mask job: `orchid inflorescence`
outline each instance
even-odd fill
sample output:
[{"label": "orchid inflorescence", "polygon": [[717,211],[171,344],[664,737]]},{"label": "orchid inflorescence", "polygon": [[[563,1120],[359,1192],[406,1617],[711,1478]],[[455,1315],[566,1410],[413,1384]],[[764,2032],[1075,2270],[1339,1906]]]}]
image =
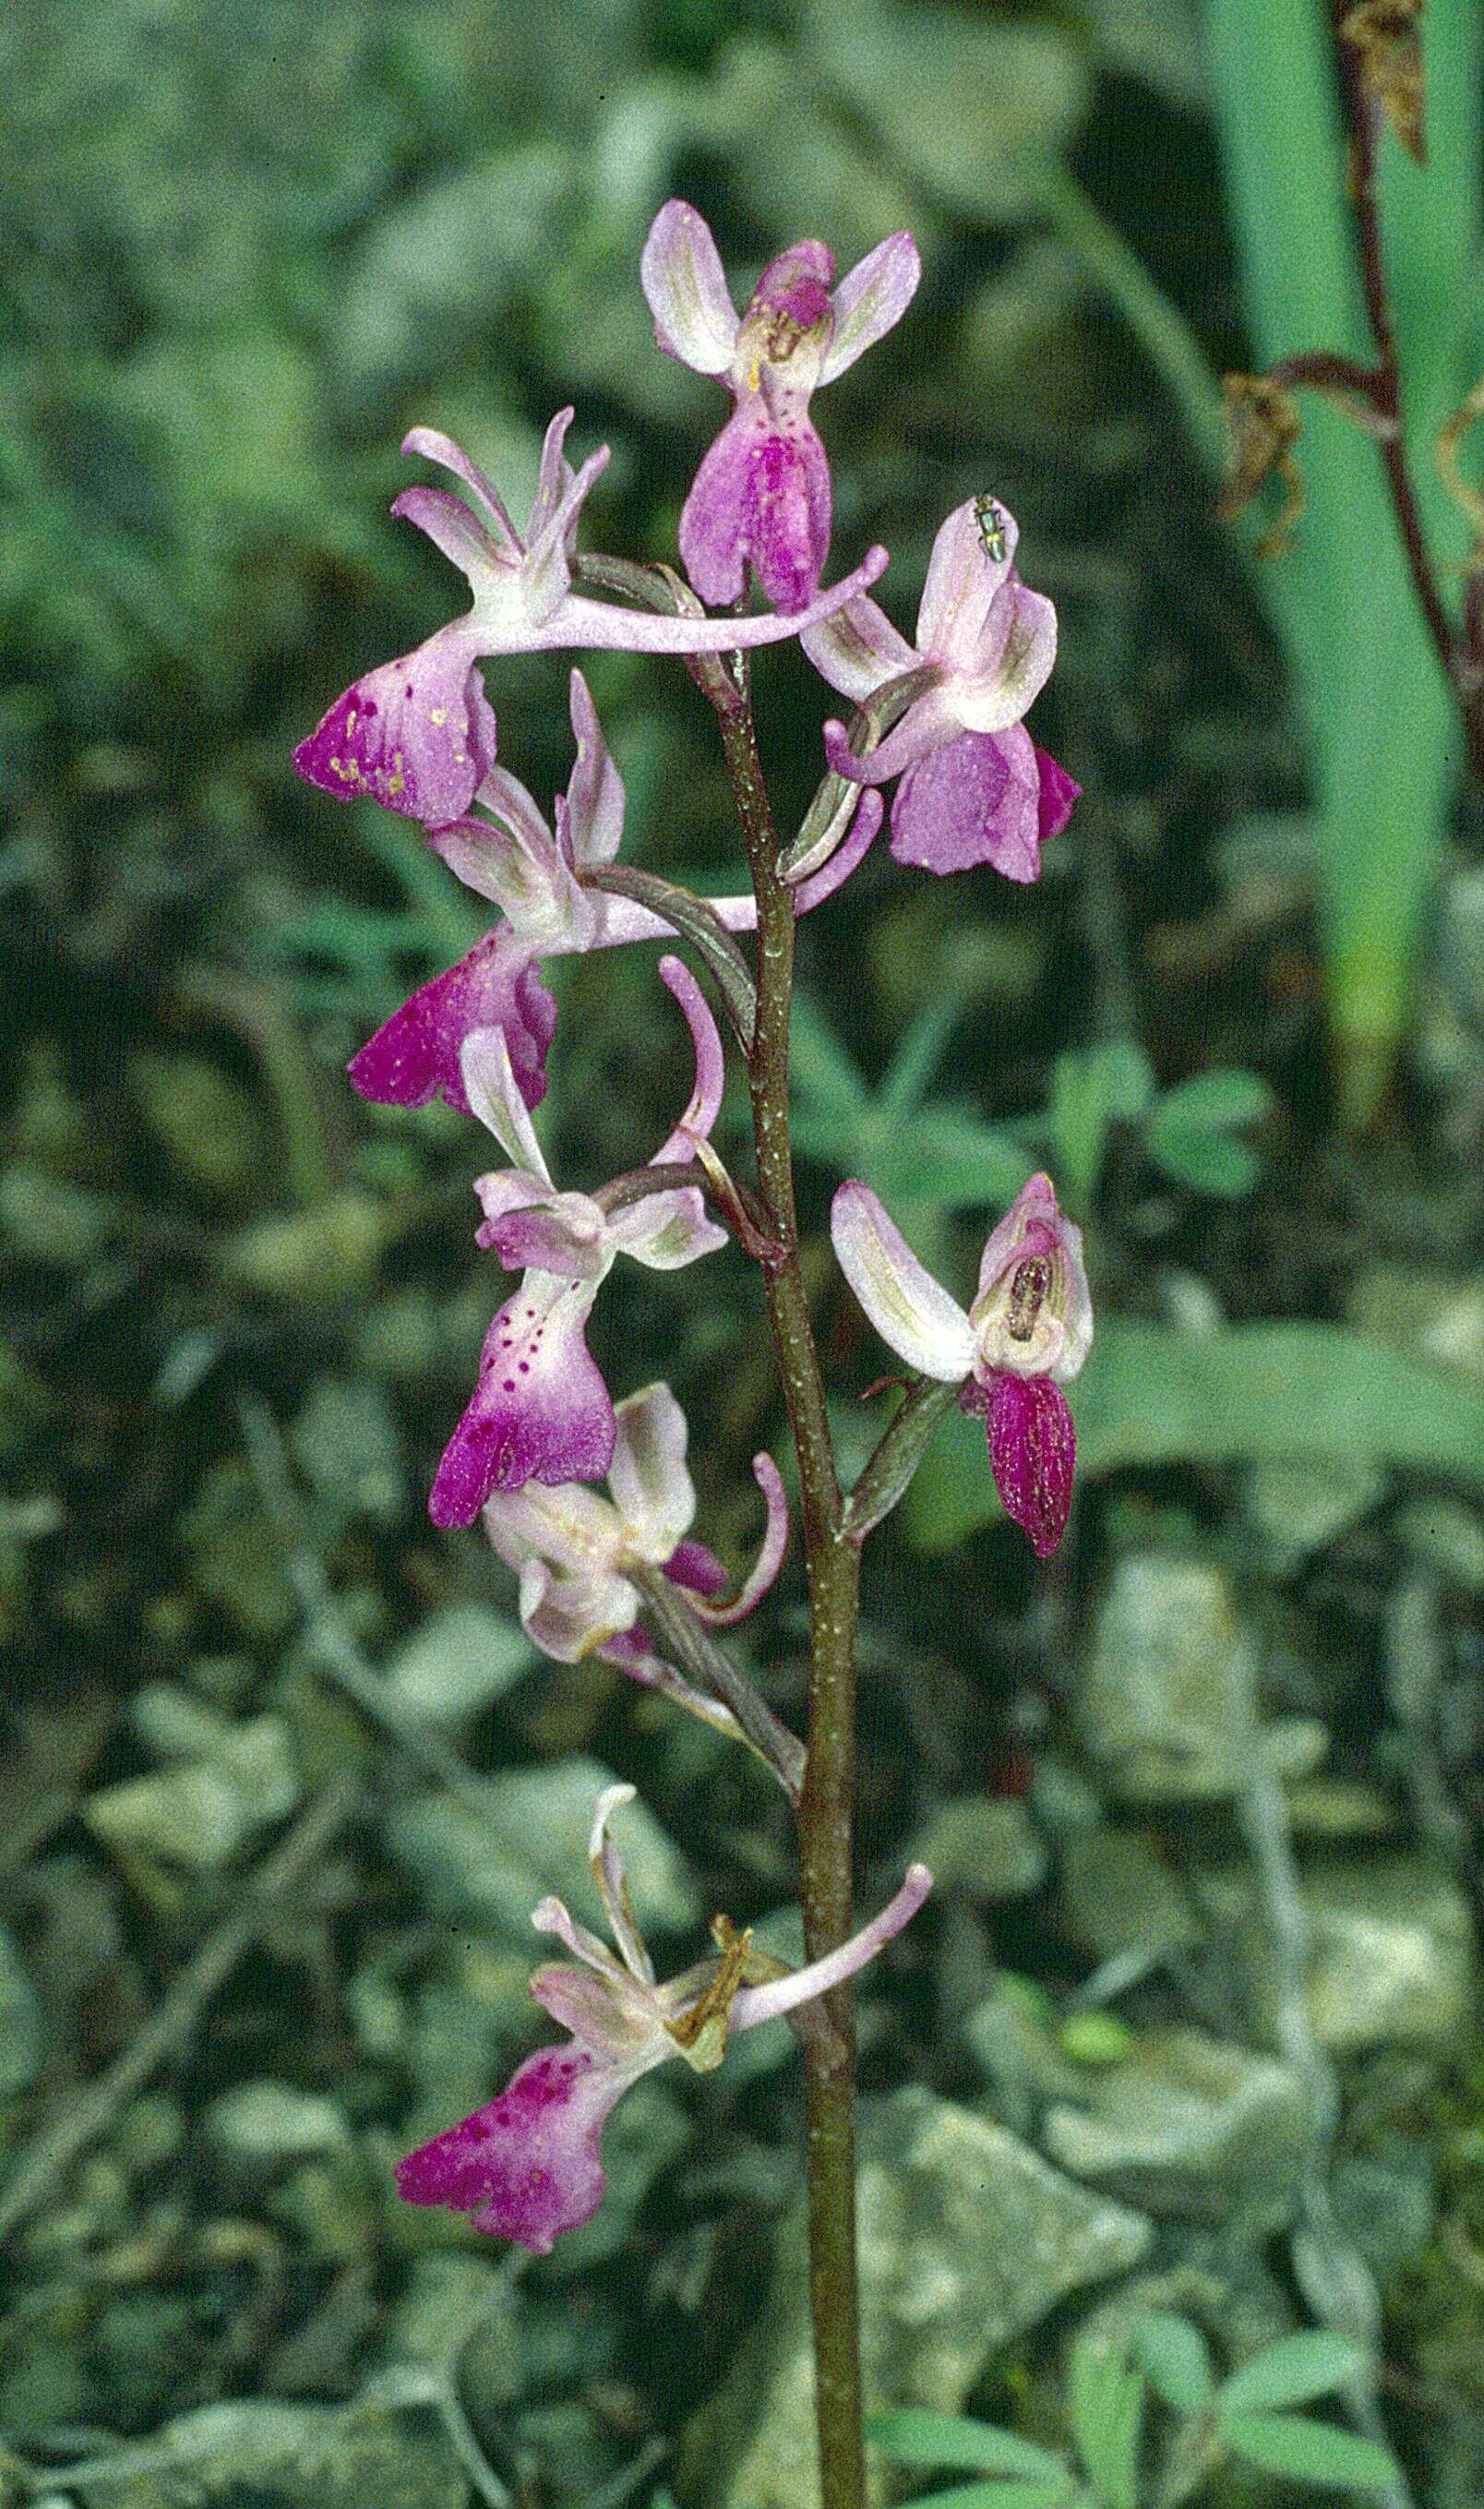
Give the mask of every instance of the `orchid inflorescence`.
[{"label": "orchid inflorescence", "polygon": [[[585,1337],[595,1300],[619,1254],[668,1272],[736,1239],[766,1267],[789,1256],[712,1143],[726,1072],[722,1034],[694,974],[676,955],[658,967],[690,1030],[695,1083],[669,1135],[645,1165],[591,1190],[557,1185],[536,1132],[557,1010],[540,973],[544,959],[680,935],[700,951],[750,1064],[753,981],[738,939],[759,926],[759,887],[697,900],[618,860],[625,792],[580,669],[569,681],[575,764],[549,819],[502,761],[480,665],[502,655],[563,649],[672,654],[745,690],[742,654],[791,637],[856,714],[823,728],[825,777],[798,838],[777,862],[798,914],[820,908],[851,875],[878,831],[888,783],[892,856],[940,876],[986,865],[1022,883],[1069,818],[1080,790],[1024,728],[1056,658],[1056,612],[1020,579],[1015,515],[983,494],[959,505],[938,531],[911,644],[870,596],[888,561],[879,547],[825,590],[834,497],[810,399],[898,323],[920,278],[913,239],[893,235],[837,282],[827,247],[805,240],[772,260],[739,317],[709,227],[693,207],[672,200],[652,222],[640,274],[661,350],[725,388],[733,407],[685,499],[678,539],[688,581],[578,551],[583,506],[610,458],[601,446],[575,470],[566,456],[570,408],[546,430],[536,499],[521,534],[484,472],[446,435],[416,428],[402,449],[438,465],[464,491],[414,485],[394,503],[467,578],[471,607],[410,653],[359,678],[294,754],[301,774],[337,799],[367,798],[422,825],[427,844],[495,914],[489,932],[454,967],[422,986],[353,1057],[350,1077],[367,1099],[413,1107],[438,1097],[492,1134],[504,1161],[479,1177],[477,1245],[519,1280],[487,1331],[475,1387],[435,1472],[428,1508],[440,1527],[475,1521],[518,1578],[521,1621],[538,1649],[561,1663],[597,1656],[761,1751],[798,1803],[803,1750],[721,1658],[713,1633],[754,1609],[778,1574],[789,1531],[782,1479],[766,1454],[754,1463],[768,1516],[759,1562],[728,1604],[723,1566],[689,1532],[695,1509],[682,1407],[659,1383],[614,1402]],[[628,2083],[674,2054],[704,2071],[722,2059],[728,2033],[788,2011],[801,2030],[826,2027],[818,2003],[907,1924],[931,1885],[917,1865],[872,1926],[792,1975],[719,1917],[714,1958],[658,1986],[608,1829],[619,1787],[599,1802],[591,1860],[617,1956],[549,1898],[535,1913],[581,1965],[538,1970],[532,1991],[571,2038],[531,2057],[500,2097],[399,2165],[402,2194],[472,2213],[476,2227],[544,2251],[602,2196],[601,2127]],[[832,1235],[864,1312],[908,1366],[985,1421],[991,1469],[1009,1514],[1043,1557],[1060,1542],[1070,1500],[1075,1440],[1062,1387],[1087,1357],[1093,1320],[1079,1234],[1037,1175],[986,1240],[975,1300],[966,1311],[923,1269],[872,1191],[852,1180],[835,1194]],[[711,615],[744,597],[749,569],[770,609]]]}]

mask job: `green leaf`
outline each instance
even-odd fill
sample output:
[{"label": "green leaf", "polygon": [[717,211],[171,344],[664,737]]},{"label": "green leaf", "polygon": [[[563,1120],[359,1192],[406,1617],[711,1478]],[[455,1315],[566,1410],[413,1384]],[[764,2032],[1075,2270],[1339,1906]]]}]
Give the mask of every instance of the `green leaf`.
[{"label": "green leaf", "polygon": [[905,1124],[871,1126],[864,1135],[862,1164],[868,1180],[886,1199],[915,1200],[946,1211],[1011,1203],[1028,1175],[1025,1153],[1004,1134],[942,1105],[924,1106]]},{"label": "green leaf", "polygon": [[915,2496],[910,2509],[1084,2509],[1086,2495],[1072,2486],[1071,2477],[1063,2472],[1056,2482],[1014,2479],[1003,2482],[990,2481],[976,2482]]},{"label": "green leaf", "polygon": [[1015,2479],[1003,2482],[990,2481],[977,2482],[916,2496],[910,2509],[1080,2509],[1086,2495],[1073,2488],[1070,2476],[1063,2472],[1055,2483]]},{"label": "green leaf", "polygon": [[952,991],[925,1004],[909,1024],[883,1081],[877,1100],[881,1112],[901,1119],[916,1109],[946,1046],[947,1039],[964,1005],[959,994]]},{"label": "green leaf", "polygon": [[1322,2329],[1312,2329],[1270,2345],[1242,2366],[1223,2384],[1217,2406],[1224,2419],[1226,2414],[1284,2407],[1332,2393],[1366,2374],[1369,2364],[1363,2348],[1351,2339]]},{"label": "green leaf", "polygon": [[1068,2414],[1083,2464],[1107,2509],[1137,2509],[1139,2437],[1145,2393],[1144,2377],[1116,2354],[1097,2351],[1085,2340],[1074,2344],[1070,2362]]},{"label": "green leaf", "polygon": [[[965,2417],[923,2409],[904,2409],[872,2416],[867,2434],[872,2443],[908,2463],[961,2468],[989,2474],[1029,2476],[1066,2486],[1069,2479],[1060,2459],[1049,2451],[998,2427]],[[1006,2495],[996,2487],[994,2497],[1001,2501]]]},{"label": "green leaf", "polygon": [[[1101,1318],[1085,1371],[1068,1390],[1077,1433],[1079,1476],[1085,1480],[1124,1467],[1194,1462],[1210,1465],[1317,1458],[1449,1477],[1475,1493],[1484,1492],[1484,1395],[1463,1378],[1341,1327],[1296,1322],[1242,1327],[1197,1336],[1117,1316]],[[945,1417],[901,1511],[910,1539],[921,1552],[944,1551],[1000,1515],[981,1426],[955,1411]]]},{"label": "green leaf", "polygon": [[819,1109],[843,1118],[848,1115],[857,1118],[871,1106],[871,1096],[855,1065],[809,995],[799,991],[793,998],[790,1042],[791,1074],[798,1089],[815,1101]]},{"label": "green leaf", "polygon": [[1141,2323],[1134,2338],[1133,2352],[1155,2391],[1173,2412],[1190,2416],[1204,2413],[1212,2401],[1213,2383],[1208,2346],[1198,2326],[1170,2311],[1152,2311]]},{"label": "green leaf", "polygon": [[1057,1153],[1058,1177],[1073,1207],[1084,1209],[1092,1198],[1101,1166],[1109,1128],[1115,1120],[1135,1121],[1145,1112],[1153,1093],[1153,1073],[1141,1048],[1130,1038],[1058,1055],[1054,1067],[1049,1123]]},{"label": "green leaf", "polygon": [[1168,1120],[1182,1130],[1231,1131],[1261,1119],[1271,1112],[1275,1101],[1267,1083],[1257,1074],[1236,1068],[1216,1069],[1198,1074],[1161,1094],[1156,1120]]},{"label": "green leaf", "polygon": [[1300,2416],[1257,2413],[1220,2418],[1221,2435],[1233,2453],[1265,2471],[1294,2480],[1356,2490],[1379,2489],[1396,2481],[1398,2469],[1389,2451],[1361,2435]]},{"label": "green leaf", "polygon": [[1158,1166],[1174,1180],[1198,1191],[1233,1200],[1251,1190],[1260,1173],[1260,1161],[1249,1145],[1225,1132],[1181,1126],[1167,1120],[1161,1108],[1145,1131],[1145,1149]]}]

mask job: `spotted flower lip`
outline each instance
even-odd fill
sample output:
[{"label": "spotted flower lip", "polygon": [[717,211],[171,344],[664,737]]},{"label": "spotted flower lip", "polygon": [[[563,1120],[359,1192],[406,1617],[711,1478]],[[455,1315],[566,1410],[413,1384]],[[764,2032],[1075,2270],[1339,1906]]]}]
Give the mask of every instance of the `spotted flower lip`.
[{"label": "spotted flower lip", "polygon": [[543,1899],[533,1914],[535,1928],[559,1939],[577,1965],[550,1964],[532,1977],[531,1994],[570,2036],[529,2057],[501,2095],[397,2163],[397,2188],[405,2201],[470,2214],[474,2228],[547,2255],[558,2236],[591,2219],[607,2191],[600,2147],[607,2118],[627,2088],[662,2063],[679,2057],[699,2073],[722,2063],[729,2036],[798,2009],[854,1975],[910,1921],[933,1887],[927,1867],[912,1864],[897,1893],[876,1918],[837,1951],[795,1973],[752,1951],[751,1936],[718,1917],[712,1929],[718,1951],[669,1982],[659,1983],[637,1920],[624,1867],[610,1831],[615,1813],[636,1795],[632,1786],[614,1785],[598,1800],[590,1846],[590,1864],[616,1951],[612,1951],[555,1897]]},{"label": "spotted flower lip", "polygon": [[403,490],[390,510],[411,521],[465,575],[473,597],[471,610],[409,654],[364,676],[340,697],[293,755],[300,775],[340,800],[365,797],[436,828],[461,818],[495,762],[497,729],[476,665],[485,656],[575,647],[685,655],[757,647],[791,637],[870,586],[885,568],[887,552],[876,546],[848,578],[793,614],[718,619],[655,615],[594,599],[572,590],[577,528],[583,503],[611,457],[601,446],[575,472],[562,448],[575,412],[558,411],[545,434],[538,492],[522,538],[490,481],[452,439],[432,429],[413,429],[401,450],[436,463],[457,477],[471,501],[425,484]]},{"label": "spotted flower lip", "polygon": [[642,256],[641,279],[660,348],[693,370],[721,381],[733,397],[733,413],[701,464],[681,514],[680,550],[690,580],[703,600],[716,607],[741,599],[749,562],[766,598],[782,612],[801,615],[810,607],[829,549],[833,489],[825,450],[808,414],[813,392],[840,374],[900,320],[919,282],[921,261],[907,230],[887,238],[835,286],[834,254],[818,240],[800,241],[765,268],[744,314],[738,317],[711,229],[692,206],[674,198],[656,214]]},{"label": "spotted flower lip", "polygon": [[606,1496],[585,1483],[495,1491],[485,1503],[482,1521],[494,1550],[520,1578],[520,1620],[536,1646],[558,1662],[575,1662],[594,1655],[649,1687],[656,1688],[734,1739],[741,1730],[728,1710],[694,1689],[658,1652],[641,1623],[643,1600],[632,1575],[637,1567],[656,1568],[684,1589],[699,1618],[730,1627],[754,1611],[776,1580],[788,1541],[788,1509],[780,1474],[767,1454],[756,1456],[753,1468],[767,1506],[766,1527],[757,1561],[730,1603],[716,1600],[726,1583],[725,1571],[705,1545],[686,1538],[697,1501],[686,1462],[687,1427],[681,1406],[667,1385],[654,1384],[615,1404],[614,1444]]},{"label": "spotted flower lip", "polygon": [[[692,1184],[657,1191],[610,1212],[599,1199],[555,1188],[516,1077],[506,1037],[499,1029],[474,1031],[462,1046],[461,1070],[469,1107],[494,1135],[511,1164],[475,1180],[484,1215],[475,1242],[494,1251],[507,1270],[523,1269],[522,1285],[498,1312],[485,1338],[475,1390],[441,1459],[429,1498],[429,1516],[442,1528],[470,1524],[493,1491],[518,1491],[530,1479],[551,1485],[600,1479],[614,1458],[615,1415],[606,1383],[586,1345],[586,1325],[602,1283],[620,1252],[656,1270],[682,1267],[725,1243],[725,1231],[707,1217],[700,1190]],[[695,1078],[688,1105],[649,1164],[663,1166],[691,1160],[697,1142],[708,1140],[722,1102],[725,1067],[720,1036],[698,984],[681,959],[667,955],[658,970],[687,1019],[695,1057]]]},{"label": "spotted flower lip", "polygon": [[802,633],[804,651],[829,684],[860,704],[910,674],[915,693],[879,744],[860,758],[852,754],[843,725],[831,721],[824,730],[830,768],[850,782],[876,784],[901,776],[891,814],[893,854],[900,862],[943,874],[986,864],[1019,882],[1038,878],[1040,847],[1064,828],[1082,789],[1027,732],[1022,719],[1050,677],[1057,652],[1057,618],[1052,601],[1023,585],[1015,565],[1019,528],[1010,509],[983,496],[954,508],[936,537],[918,615],[915,645],[909,645],[873,600],[864,595],[831,619]]},{"label": "spotted flower lip", "polygon": [[994,1479],[1008,1512],[1043,1557],[1057,1548],[1069,1510],[1075,1455],[1072,1416],[1059,1388],[1078,1374],[1093,1341],[1093,1313],[1079,1229],[1059,1211],[1050,1177],[1033,1175],[984,1244],[975,1300],[965,1311],[918,1261],[872,1189],[856,1180],[840,1185],[832,1208],[832,1234],[838,1261],[858,1299],[881,1337],[914,1368],[943,1383],[961,1384],[960,1406],[985,1420]]}]

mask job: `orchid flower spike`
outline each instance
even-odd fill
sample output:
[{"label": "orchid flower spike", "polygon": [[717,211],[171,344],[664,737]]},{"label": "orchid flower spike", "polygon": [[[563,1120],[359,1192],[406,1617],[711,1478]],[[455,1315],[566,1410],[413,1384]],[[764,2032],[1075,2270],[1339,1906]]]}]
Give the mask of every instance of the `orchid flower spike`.
[{"label": "orchid flower spike", "polygon": [[832,1233],[837,1257],[855,1294],[882,1338],[914,1368],[943,1383],[961,1383],[960,1407],[985,1421],[991,1468],[1005,1509],[1042,1558],[1054,1553],[1062,1538],[1070,1504],[1075,1456],[1074,1424],[1061,1386],[1077,1375],[1092,1344],[1094,1319],[1079,1229],[1059,1211],[1050,1178],[1033,1175],[984,1245],[975,1301],[966,1312],[917,1260],[874,1193],[862,1181],[846,1181],[833,1199]]},{"label": "orchid flower spike", "polygon": [[887,564],[884,549],[872,549],[855,573],[797,615],[718,619],[661,616],[615,606],[572,591],[580,506],[611,457],[602,446],[574,473],[562,448],[574,412],[568,407],[553,418],[544,441],[538,491],[522,539],[491,482],[455,442],[433,429],[414,429],[401,448],[448,468],[468,490],[472,505],[445,490],[417,485],[400,493],[390,510],[416,524],[466,577],[473,596],[472,609],[409,654],[369,673],[339,698],[293,756],[303,777],[341,800],[366,797],[433,827],[460,819],[496,758],[496,727],[477,667],[479,657],[564,648],[613,649],[685,655],[761,646],[792,636],[868,587]]},{"label": "orchid flower spike", "polygon": [[697,1614],[714,1626],[732,1626],[754,1611],[776,1580],[788,1541],[788,1508],[780,1474],[767,1453],[755,1457],[754,1471],[767,1507],[766,1526],[758,1559],[731,1603],[715,1601],[727,1582],[725,1569],[704,1544],[686,1538],[697,1501],[686,1464],[687,1426],[682,1408],[667,1385],[654,1384],[615,1405],[616,1430],[607,1497],[584,1483],[497,1490],[484,1505],[483,1524],[495,1551],[519,1576],[521,1623],[537,1647],[558,1662],[573,1663],[594,1654],[647,1686],[658,1688],[721,1731],[737,1738],[741,1730],[728,1710],[694,1688],[659,1656],[640,1621],[644,1601],[631,1574],[638,1567],[656,1568],[686,1592]]},{"label": "orchid flower spike", "polygon": [[854,1975],[909,1922],[933,1887],[928,1869],[915,1863],[879,1916],[839,1950],[795,1973],[752,1951],[750,1934],[718,1916],[712,1929],[719,1952],[660,1985],[635,1917],[624,1868],[609,1831],[615,1810],[635,1797],[631,1786],[614,1785],[599,1798],[591,1843],[590,1863],[617,1951],[615,1955],[554,1896],[540,1901],[532,1920],[538,1930],[557,1936],[580,1966],[554,1963],[538,1970],[530,1983],[534,1998],[569,2035],[569,2042],[541,2048],[521,2066],[502,2094],[398,2162],[398,2191],[408,2202],[471,2214],[475,2229],[548,2254],[558,2236],[592,2218],[606,2191],[600,2140],[612,2109],[636,2080],[674,2057],[704,2073],[722,2063],[729,2035],[792,2012]]},{"label": "orchid flower spike", "polygon": [[[442,1528],[469,1524],[495,1490],[517,1491],[531,1479],[551,1485],[603,1478],[614,1460],[616,1415],[605,1382],[586,1346],[585,1328],[600,1287],[620,1252],[656,1270],[683,1267],[726,1242],[726,1231],[706,1217],[701,1192],[694,1184],[655,1191],[609,1209],[601,1198],[555,1189],[515,1074],[506,1037],[500,1029],[474,1031],[462,1046],[462,1073],[468,1104],[513,1163],[475,1180],[485,1218],[475,1237],[509,1270],[525,1267],[520,1288],[498,1312],[485,1338],[476,1388],[438,1467],[429,1499],[429,1516]],[[724,1066],[720,1034],[700,988],[684,961],[667,955],[658,970],[690,1025],[696,1078],[687,1107],[650,1164],[688,1162],[715,1123],[723,1096]]]},{"label": "orchid flower spike", "polygon": [[829,548],[833,491],[825,449],[807,414],[812,392],[840,374],[901,318],[918,284],[921,265],[913,239],[904,230],[883,241],[834,288],[834,255],[818,241],[799,242],[767,265],[741,318],[737,316],[711,229],[692,206],[673,199],[656,215],[644,249],[640,274],[660,348],[697,372],[716,377],[733,396],[734,412],[701,463],[681,516],[680,551],[691,582],[704,601],[716,608],[741,599],[749,560],[766,598],[781,612],[801,615],[812,602]]},{"label": "orchid flower spike", "polygon": [[1040,875],[1039,847],[1066,826],[1081,788],[1030,736],[1021,720],[1050,676],[1057,651],[1057,618],[1052,601],[1022,585],[1015,566],[1018,526],[1008,508],[982,495],[955,508],[935,537],[912,647],[867,595],[802,637],[805,652],[830,685],[861,704],[910,672],[916,692],[879,746],[856,758],[839,722],[826,724],[825,736],[830,768],[849,781],[876,784],[902,776],[891,809],[892,852],[897,861],[942,875],[986,864],[1013,880],[1029,883]]}]

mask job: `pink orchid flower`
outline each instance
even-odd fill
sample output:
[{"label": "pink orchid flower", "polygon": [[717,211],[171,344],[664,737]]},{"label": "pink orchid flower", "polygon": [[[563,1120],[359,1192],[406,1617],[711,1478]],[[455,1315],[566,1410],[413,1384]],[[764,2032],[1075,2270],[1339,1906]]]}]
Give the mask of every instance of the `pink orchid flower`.
[{"label": "pink orchid flower", "polygon": [[911,1367],[942,1383],[961,1383],[960,1407],[984,1420],[994,1479],[1007,1512],[1042,1558],[1056,1552],[1069,1513],[1075,1459],[1075,1430],[1061,1386],[1078,1374],[1093,1341],[1092,1300],[1083,1260],[1081,1231],[1059,1211],[1050,1178],[1033,1175],[985,1243],[975,1300],[966,1312],[921,1265],[871,1188],[857,1180],[844,1182],[833,1199],[832,1233],[837,1258],[862,1307],[881,1336]]},{"label": "pink orchid flower", "polygon": [[[576,754],[566,795],[555,800],[552,829],[522,782],[498,765],[483,773],[472,811],[432,832],[427,841],[467,887],[499,908],[502,920],[455,966],[418,989],[352,1060],[348,1075],[363,1097],[378,1103],[419,1106],[437,1095],[462,1113],[469,1112],[459,1063],[464,1039],[477,1029],[503,1029],[517,1082],[529,1108],[545,1096],[545,1057],[555,1026],[556,1007],[538,973],[538,960],[634,942],[674,938],[669,926],[638,902],[586,887],[582,876],[613,862],[622,840],[624,789],[583,675],[571,674],[571,712]],[[880,797],[863,792],[852,829],[835,856],[795,891],[797,912],[808,912],[835,892],[855,869],[878,832]],[[709,900],[713,914],[733,933],[755,929],[758,904],[752,891]]]},{"label": "pink orchid flower", "polygon": [[881,743],[863,757],[853,757],[840,723],[825,725],[826,751],[833,770],[854,783],[879,784],[901,775],[891,813],[891,850],[897,861],[942,875],[986,864],[1020,883],[1039,877],[1039,847],[1064,828],[1082,789],[1029,735],[1021,720],[1051,674],[1057,644],[1054,604],[1022,583],[1014,565],[1019,527],[1007,508],[980,496],[954,509],[936,536],[918,615],[915,646],[909,646],[872,599],[863,595],[834,618],[803,633],[803,649],[829,684],[860,704],[908,672],[925,681]]},{"label": "pink orchid flower", "polygon": [[[503,1031],[486,1029],[464,1040],[460,1065],[467,1103],[513,1162],[475,1180],[485,1217],[475,1242],[495,1252],[507,1271],[525,1267],[520,1288],[497,1314],[485,1338],[475,1391],[441,1459],[429,1498],[429,1516],[442,1528],[469,1524],[494,1490],[516,1491],[533,1479],[551,1485],[601,1479],[614,1459],[615,1414],[605,1381],[586,1345],[585,1328],[600,1287],[620,1252],[656,1270],[683,1267],[726,1242],[726,1231],[706,1217],[701,1192],[693,1184],[651,1193],[610,1210],[600,1197],[556,1190],[534,1130]],[[724,1076],[722,1043],[701,989],[682,960],[667,955],[658,970],[686,1016],[695,1055],[695,1081],[687,1107],[650,1164],[686,1162],[709,1136],[721,1105]]]},{"label": "pink orchid flower", "polygon": [[680,551],[691,582],[703,600],[716,608],[741,599],[749,560],[765,596],[781,612],[801,616],[812,602],[830,543],[833,493],[825,449],[807,414],[813,391],[835,379],[900,320],[918,284],[921,264],[912,238],[906,230],[886,239],[834,288],[835,259],[823,243],[805,240],[775,258],[764,271],[743,316],[738,318],[711,229],[692,206],[673,199],[656,215],[644,249],[640,273],[659,347],[693,370],[719,379],[733,397],[734,412],[700,466],[681,515]]},{"label": "pink orchid flower", "polygon": [[873,548],[856,572],[798,616],[717,619],[658,616],[596,600],[572,590],[577,526],[583,502],[611,457],[602,446],[574,473],[562,448],[574,413],[570,407],[555,416],[545,436],[538,493],[522,539],[489,479],[451,439],[431,429],[413,429],[401,448],[448,468],[469,490],[473,506],[445,490],[417,485],[400,493],[390,510],[419,526],[466,577],[474,599],[470,611],[415,650],[361,678],[338,699],[293,756],[300,775],[340,800],[366,797],[431,827],[460,819],[496,757],[496,725],[477,667],[479,657],[571,647],[686,655],[765,645],[791,636],[874,582],[886,564],[886,551]]},{"label": "pink orchid flower", "polygon": [[705,1545],[687,1538],[697,1500],[686,1463],[687,1425],[670,1388],[656,1383],[617,1404],[615,1437],[607,1497],[585,1483],[498,1490],[485,1502],[483,1523],[494,1550],[519,1575],[521,1623],[537,1647],[555,1661],[573,1663],[595,1654],[736,1739],[742,1733],[730,1711],[695,1689],[659,1656],[640,1623],[644,1600],[631,1576],[636,1567],[656,1567],[686,1592],[698,1616],[716,1626],[732,1626],[756,1609],[778,1576],[788,1540],[787,1504],[779,1470],[765,1452],[755,1457],[754,1470],[767,1507],[766,1524],[758,1559],[733,1599],[724,1606],[714,1600],[727,1583],[725,1571]]},{"label": "pink orchid flower", "polygon": [[637,2079],[677,2056],[701,2073],[722,2063],[729,2036],[798,2009],[854,1975],[909,1922],[933,1887],[927,1867],[913,1864],[887,1908],[841,1949],[793,1974],[752,1953],[750,1937],[720,1917],[713,1929],[720,1952],[660,1985],[635,1918],[624,1868],[609,1832],[613,1814],[636,1790],[617,1784],[599,1798],[590,1850],[592,1869],[617,1950],[617,1957],[554,1896],[543,1899],[533,1914],[535,1928],[558,1937],[580,1966],[554,1964],[538,1970],[530,1983],[533,1996],[569,2035],[569,2043],[542,2048],[526,2061],[501,2095],[398,2162],[398,2192],[409,2202],[469,2213],[476,2229],[548,2254],[558,2236],[592,2218],[606,2191],[600,2140],[612,2109]]}]

